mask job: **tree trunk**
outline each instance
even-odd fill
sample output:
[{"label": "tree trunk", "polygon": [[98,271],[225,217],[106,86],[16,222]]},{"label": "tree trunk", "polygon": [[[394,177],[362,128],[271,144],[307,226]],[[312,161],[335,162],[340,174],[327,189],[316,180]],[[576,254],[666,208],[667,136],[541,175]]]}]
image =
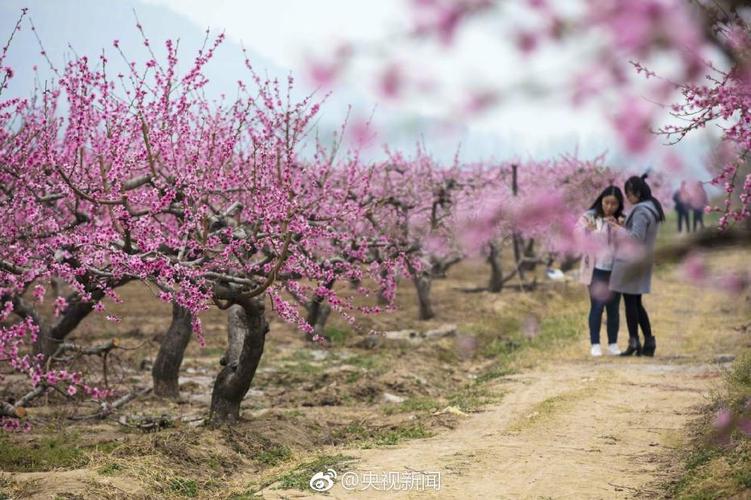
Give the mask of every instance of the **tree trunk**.
[{"label": "tree trunk", "polygon": [[68,335],[93,311],[93,307],[95,303],[103,298],[104,293],[98,289],[91,292],[92,300],[88,302],[83,302],[77,292],[69,294],[66,299],[69,304],[65,309],[56,323],[50,329],[40,324],[40,330],[34,348],[34,353],[43,355],[45,359],[52,356]]},{"label": "tree trunk", "polygon": [[[389,302],[385,295],[383,287],[379,287],[378,295],[377,300],[379,305],[385,305],[389,303]],[[383,279],[387,278],[387,272],[383,269],[380,274]]]},{"label": "tree trunk", "polygon": [[523,271],[534,271],[537,265],[537,260],[534,251],[534,246],[535,240],[532,238],[526,242],[526,245],[522,244],[522,246],[524,249],[523,254],[523,258],[525,261],[522,265]]},{"label": "tree trunk", "polygon": [[[65,339],[93,310],[95,303],[103,299],[106,293],[100,288],[86,287],[91,296],[90,301],[83,302],[78,292],[72,292],[67,295],[66,300],[68,305],[62,312],[60,317],[50,328],[45,325],[33,310],[30,314],[40,329],[39,334],[33,348],[34,354],[42,354],[45,359],[52,356]],[[110,284],[111,288],[116,288],[124,285],[129,282],[132,278],[123,278],[118,281]],[[59,281],[56,286],[56,293],[62,291],[62,287]]]},{"label": "tree trunk", "polygon": [[[516,267],[516,271],[522,284],[524,281],[524,271],[523,266],[520,265],[524,254],[524,243],[522,237],[515,229],[512,234],[512,243]],[[518,165],[512,163],[512,193],[515,198],[518,194]]]},{"label": "tree trunk", "polygon": [[504,282],[503,276],[501,256],[501,247],[499,242],[492,241],[489,245],[490,249],[488,258],[487,260],[491,267],[491,274],[488,287],[488,290],[493,293],[499,293],[502,291]]},{"label": "tree trunk", "polygon": [[240,405],[250,386],[263,352],[266,333],[270,330],[265,317],[265,309],[263,297],[243,300],[242,305],[236,304],[228,309],[228,346],[222,362],[225,366],[217,376],[213,389],[210,410],[210,421],[215,424],[233,423],[239,420]]},{"label": "tree trunk", "polygon": [[331,307],[322,300],[317,300],[317,296],[309,305],[307,320],[308,323],[314,327],[314,335],[324,336],[325,326],[331,311]]},{"label": "tree trunk", "polygon": [[152,369],[152,374],[154,394],[158,396],[176,399],[179,397],[179,386],[178,381],[180,368],[183,360],[184,353],[192,335],[192,314],[186,309],[174,303],[172,309],[172,321],[160,344],[160,348]]},{"label": "tree trunk", "polygon": [[514,252],[514,260],[517,267],[517,272],[521,281],[524,282],[524,267],[526,266],[521,265],[521,261],[524,257],[524,244],[523,239],[516,231],[512,235],[512,244]]},{"label": "tree trunk", "polygon": [[431,280],[429,274],[424,272],[421,272],[413,275],[413,281],[417,292],[419,305],[419,320],[427,320],[435,317],[432,307],[430,299]]},{"label": "tree trunk", "polygon": [[[326,303],[325,298],[317,294],[315,294],[311,301],[306,305],[307,315],[306,321],[314,328],[314,335],[318,335],[323,336],[326,323],[331,311],[331,307]],[[334,280],[330,280],[324,284],[326,289],[331,290],[334,284]]]}]

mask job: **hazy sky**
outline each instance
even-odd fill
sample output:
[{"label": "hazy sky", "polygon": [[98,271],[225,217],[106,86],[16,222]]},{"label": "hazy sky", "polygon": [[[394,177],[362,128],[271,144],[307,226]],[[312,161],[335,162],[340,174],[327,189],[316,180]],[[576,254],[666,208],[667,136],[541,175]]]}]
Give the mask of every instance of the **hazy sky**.
[{"label": "hazy sky", "polygon": [[[368,91],[368,97],[383,106],[388,106],[369,83],[385,60],[394,56],[380,57],[399,46],[395,59],[413,73],[431,74],[447,83],[447,99],[410,99],[406,102],[398,102],[398,107],[430,116],[444,114],[458,104],[461,89],[473,86],[507,88],[521,86],[531,78],[542,84],[554,83],[560,86],[566,74],[566,63],[572,60],[572,52],[557,51],[540,55],[530,62],[519,56],[504,37],[504,30],[510,21],[500,22],[498,17],[475,23],[460,33],[454,46],[448,48],[428,47],[404,49],[405,45],[393,41],[396,35],[409,27],[409,9],[405,0],[354,1],[348,0],[279,0],[272,2],[233,0],[219,0],[208,2],[197,0],[145,0],[149,3],[166,6],[202,27],[209,26],[225,29],[228,36],[264,55],[277,64],[299,73],[305,70],[306,56],[326,56],[339,42],[350,41],[368,47],[357,59],[356,70],[349,74],[344,83]],[[503,107],[470,124],[475,128],[489,132],[515,135],[522,132],[533,142],[559,136],[601,134],[605,124],[600,114],[592,110],[578,110],[575,114],[562,99],[543,99],[538,95],[532,98],[516,93],[510,94]],[[547,117],[541,120],[541,112]]]},{"label": "hazy sky", "polygon": [[[478,19],[461,30],[450,48],[409,44],[397,38],[411,24],[406,0],[355,1],[351,0],[106,0],[3,0],[0,4],[0,37],[9,32],[20,8],[27,5],[52,58],[61,62],[69,41],[76,50],[94,54],[117,38],[136,56],[142,51],[131,10],[135,8],[151,38],[181,38],[181,48],[189,55],[201,43],[203,30],[225,31],[229,40],[209,69],[214,86],[230,90],[241,68],[240,43],[249,49],[258,70],[268,68],[274,75],[295,74],[305,91],[305,78],[311,60],[329,57],[333,49],[342,42],[352,42],[359,48],[350,71],[346,73],[323,109],[329,125],[340,121],[349,103],[360,116],[368,116],[375,106],[376,119],[383,126],[378,140],[406,148],[423,135],[429,148],[445,158],[450,156],[461,141],[464,159],[548,156],[578,148],[584,156],[618,149],[601,106],[573,109],[568,103],[565,90],[573,68],[595,48],[595,40],[578,39],[564,47],[547,48],[528,60],[514,50],[508,35],[527,20],[514,9]],[[414,92],[405,99],[389,100],[377,91],[376,83],[385,61],[396,61],[410,80],[429,78],[444,85],[437,93]],[[16,90],[24,93],[33,80],[29,66],[41,63],[36,42],[27,31],[14,42],[9,60],[18,72]],[[457,112],[466,96],[466,88],[502,90],[500,105],[477,117],[463,119]],[[698,161],[695,142],[683,156]],[[650,159],[640,159],[635,162],[648,163]]]},{"label": "hazy sky", "polygon": [[[410,26],[408,0],[353,1],[349,0],[278,0],[271,2],[240,0],[144,0],[149,3],[164,6],[188,18],[201,27],[210,26],[225,29],[228,36],[267,57],[279,66],[304,75],[308,58],[327,55],[339,42],[350,41],[366,49],[358,52],[353,68],[341,82],[342,86],[362,93],[367,101],[378,104],[380,113],[413,114],[431,119],[451,120],[463,131],[446,135],[447,142],[462,140],[477,155],[546,155],[578,147],[585,154],[618,149],[609,125],[606,106],[593,104],[573,109],[567,93],[574,69],[595,50],[597,39],[593,36],[577,39],[567,45],[541,49],[533,58],[526,58],[517,52],[509,38],[517,28],[528,21],[522,10],[507,1],[501,15],[488,15],[467,25],[459,33],[454,44],[448,48],[433,44],[428,46],[403,43],[396,37]],[[444,85],[443,92],[422,99],[419,94],[391,103],[377,92],[374,83],[386,59],[398,62],[410,78],[431,75]],[[467,88],[501,88],[501,105],[478,117],[460,121],[455,110],[461,107]],[[577,0],[559,0],[556,7],[576,8]],[[684,155],[696,161],[695,151]]]}]

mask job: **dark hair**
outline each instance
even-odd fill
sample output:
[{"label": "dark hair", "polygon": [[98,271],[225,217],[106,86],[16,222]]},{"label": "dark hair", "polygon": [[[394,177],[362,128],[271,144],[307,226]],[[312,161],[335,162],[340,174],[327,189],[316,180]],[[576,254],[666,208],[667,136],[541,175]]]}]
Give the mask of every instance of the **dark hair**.
[{"label": "dark hair", "polygon": [[653,202],[657,209],[659,217],[658,221],[665,221],[665,216],[664,211],[660,202],[653,196],[650,188],[645,179],[649,176],[645,173],[641,177],[635,176],[630,177],[625,183],[624,188],[626,192],[634,195],[640,202],[650,200]]},{"label": "dark hair", "polygon": [[595,210],[597,217],[604,217],[604,212],[602,206],[602,200],[607,196],[614,196],[618,202],[618,207],[613,216],[617,219],[622,216],[624,208],[624,199],[622,191],[616,186],[611,185],[603,190],[594,202],[590,208],[591,210]]}]

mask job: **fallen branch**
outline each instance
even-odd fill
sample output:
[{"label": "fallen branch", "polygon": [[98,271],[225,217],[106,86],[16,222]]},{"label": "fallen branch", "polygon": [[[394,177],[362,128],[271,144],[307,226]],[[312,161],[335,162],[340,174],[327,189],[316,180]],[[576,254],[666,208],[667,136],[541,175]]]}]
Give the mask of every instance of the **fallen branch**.
[{"label": "fallen branch", "polygon": [[119,424],[125,427],[137,429],[147,432],[154,432],[165,428],[174,426],[174,418],[168,415],[152,416],[127,416],[123,415],[118,420]]},{"label": "fallen branch", "polygon": [[22,418],[27,414],[26,409],[22,407],[17,407],[9,403],[5,402],[0,402],[0,417]]},{"label": "fallen branch", "polygon": [[148,387],[137,391],[133,391],[125,395],[111,403],[107,402],[102,402],[100,406],[100,410],[95,414],[80,416],[74,416],[70,419],[77,420],[103,419],[111,415],[116,410],[124,406],[136,398],[143,396],[151,392],[152,387]]},{"label": "fallen branch", "polygon": [[49,386],[41,384],[25,395],[15,403],[15,407],[23,407],[27,406],[30,401],[44,394]]}]

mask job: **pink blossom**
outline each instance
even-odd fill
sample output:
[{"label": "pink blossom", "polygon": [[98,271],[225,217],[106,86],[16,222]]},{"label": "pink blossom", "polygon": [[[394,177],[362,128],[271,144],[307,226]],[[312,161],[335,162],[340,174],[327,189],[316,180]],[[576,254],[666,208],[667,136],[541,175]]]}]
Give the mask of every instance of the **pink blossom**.
[{"label": "pink blossom", "polygon": [[518,48],[523,54],[527,55],[534,51],[537,47],[538,43],[538,39],[536,35],[532,32],[528,31],[519,31],[516,36],[516,43]]},{"label": "pink blossom", "polygon": [[693,253],[684,259],[681,265],[681,272],[686,279],[695,283],[701,283],[708,277],[708,269],[703,256],[697,253]]},{"label": "pink blossom", "polygon": [[733,415],[731,411],[726,408],[722,408],[716,412],[712,424],[716,430],[722,432],[728,429],[731,424],[732,426],[733,419]]},{"label": "pink blossom", "polygon": [[60,296],[55,299],[54,306],[54,314],[56,317],[61,315],[60,314],[66,309],[68,305],[66,300],[64,297]]},{"label": "pink blossom", "polygon": [[637,98],[632,98],[623,101],[621,107],[613,118],[613,125],[619,133],[619,136],[628,150],[634,153],[641,153],[647,148],[651,141],[651,125],[653,112],[649,105],[642,100]]},{"label": "pink blossom", "polygon": [[41,285],[35,285],[35,286],[33,290],[33,296],[36,302],[37,302],[41,304],[43,302],[46,289]]},{"label": "pink blossom", "polygon": [[379,92],[385,97],[392,99],[398,97],[401,93],[405,85],[404,71],[399,64],[391,64],[383,69],[379,82]]}]

